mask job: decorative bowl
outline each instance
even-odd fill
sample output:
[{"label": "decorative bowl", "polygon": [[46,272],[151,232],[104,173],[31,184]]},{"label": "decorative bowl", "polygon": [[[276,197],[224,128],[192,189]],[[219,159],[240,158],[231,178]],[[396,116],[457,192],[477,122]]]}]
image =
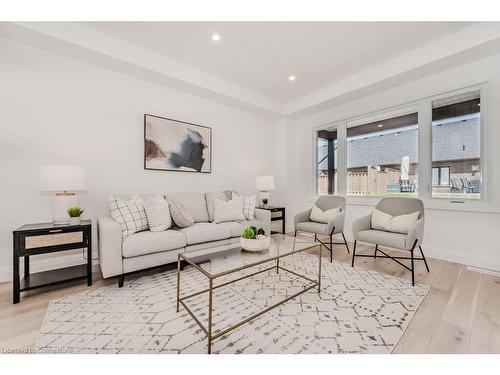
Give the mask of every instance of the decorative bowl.
[{"label": "decorative bowl", "polygon": [[249,239],[242,237],[240,239],[240,245],[244,250],[252,252],[256,252],[263,251],[269,248],[270,246],[270,242],[271,240],[269,236],[264,237],[266,238],[260,239]]}]

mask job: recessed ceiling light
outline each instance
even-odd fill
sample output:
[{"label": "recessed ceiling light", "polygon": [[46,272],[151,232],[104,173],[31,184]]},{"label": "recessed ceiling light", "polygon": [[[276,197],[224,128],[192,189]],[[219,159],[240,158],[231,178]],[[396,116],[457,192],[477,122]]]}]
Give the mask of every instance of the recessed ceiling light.
[{"label": "recessed ceiling light", "polygon": [[382,128],[383,126],[383,124],[378,124],[377,126],[378,128]]},{"label": "recessed ceiling light", "polygon": [[292,75],[288,77],[289,81],[293,81],[297,78],[293,75]]},{"label": "recessed ceiling light", "polygon": [[212,35],[212,40],[217,41],[221,40],[220,39],[220,35],[215,33],[213,34]]}]

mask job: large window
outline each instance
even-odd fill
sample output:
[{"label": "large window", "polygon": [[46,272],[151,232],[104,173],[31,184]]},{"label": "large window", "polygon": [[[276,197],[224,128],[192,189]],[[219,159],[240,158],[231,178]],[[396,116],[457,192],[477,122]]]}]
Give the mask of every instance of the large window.
[{"label": "large window", "polygon": [[418,190],[418,114],[416,112],[372,122],[365,123],[347,128],[347,195],[379,196],[384,195],[415,195]]},{"label": "large window", "polygon": [[432,198],[466,198],[479,199],[481,192],[481,166],[480,98],[480,91],[479,90],[457,95],[455,95],[432,101],[432,166],[433,170],[432,193]]},{"label": "large window", "polygon": [[334,128],[329,130],[321,130],[317,132],[317,140],[316,145],[317,155],[316,176],[317,194],[322,195],[330,194],[331,195],[336,194],[337,190],[337,132]]},{"label": "large window", "polygon": [[394,196],[417,196],[427,199],[446,199],[453,203],[461,203],[479,200],[485,196],[484,160],[482,160],[484,140],[483,118],[481,113],[485,113],[485,86],[479,85],[475,87],[417,100],[407,105],[335,123],[334,127],[323,127],[315,132],[315,145],[316,159],[314,179],[317,195],[336,194],[367,197]]}]

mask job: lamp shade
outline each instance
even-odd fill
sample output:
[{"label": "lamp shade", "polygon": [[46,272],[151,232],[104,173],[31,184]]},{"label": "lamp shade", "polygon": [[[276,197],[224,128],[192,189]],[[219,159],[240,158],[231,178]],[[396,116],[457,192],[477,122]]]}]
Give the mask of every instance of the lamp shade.
[{"label": "lamp shade", "polygon": [[265,192],[272,191],[275,189],[274,178],[273,176],[257,176],[256,179],[255,183],[255,187],[257,191]]},{"label": "lamp shade", "polygon": [[78,166],[58,165],[50,165],[48,166],[42,166],[40,169],[39,190],[46,192],[68,192],[83,191],[87,189],[84,169]]}]

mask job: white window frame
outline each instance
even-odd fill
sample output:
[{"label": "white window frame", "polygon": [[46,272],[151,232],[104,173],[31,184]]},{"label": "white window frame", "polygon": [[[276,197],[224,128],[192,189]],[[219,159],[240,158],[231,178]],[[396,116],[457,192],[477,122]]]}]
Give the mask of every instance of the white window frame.
[{"label": "white window frame", "polygon": [[[376,112],[369,115],[359,116],[345,122],[345,137],[343,141],[345,145],[344,155],[345,159],[344,181],[343,182],[344,192],[347,192],[347,129],[353,127],[369,123],[380,121],[413,113],[418,113],[418,120],[417,124],[419,129],[418,136],[418,172],[419,190],[415,196],[415,197],[419,196],[420,186],[420,174],[421,176],[420,165],[421,146],[420,131],[421,124],[420,115],[420,106],[416,103],[411,103]],[[346,198],[352,203],[375,203],[385,195],[375,196],[363,196],[349,195],[345,194]]]},{"label": "white window frame", "polygon": [[[318,197],[317,174],[317,131],[325,129],[336,129],[338,134],[337,141],[337,195],[345,196],[349,204],[362,205],[374,205],[381,197],[359,196],[346,196],[347,186],[347,128],[388,118],[416,112],[418,113],[418,198],[422,199],[428,209],[442,209],[487,212],[491,201],[489,183],[488,185],[489,170],[486,139],[488,132],[488,106],[487,81],[428,96],[420,99],[377,111],[313,127],[312,145],[313,155],[312,182],[311,189],[313,197]],[[480,199],[454,199],[432,198],[432,101],[476,90],[479,90],[481,99],[480,136],[480,154],[481,194]]]},{"label": "white window frame", "polygon": [[456,204],[471,206],[475,206],[487,204],[490,200],[488,195],[489,191],[487,181],[488,175],[487,171],[485,134],[487,130],[486,128],[487,106],[487,83],[483,83],[439,94],[428,98],[428,107],[427,109],[430,113],[430,120],[429,124],[430,130],[428,147],[429,147],[429,167],[432,172],[432,105],[433,101],[447,98],[453,96],[467,93],[473,91],[479,91],[480,95],[481,108],[480,113],[480,166],[479,170],[481,178],[481,184],[480,199],[463,198],[459,197],[455,198],[446,198],[432,197],[432,178],[428,190],[428,199],[434,202],[440,202],[447,208],[455,208]]},{"label": "white window frame", "polygon": [[337,130],[337,190],[334,195],[345,195],[345,190],[340,182],[345,180],[346,173],[345,170],[345,161],[341,153],[344,154],[345,144],[345,128],[342,122],[333,123],[319,126],[313,128],[313,145],[312,143],[313,151],[312,186],[313,196],[319,196],[318,191],[317,167],[318,159],[317,145],[318,137],[318,132],[322,130]]}]

